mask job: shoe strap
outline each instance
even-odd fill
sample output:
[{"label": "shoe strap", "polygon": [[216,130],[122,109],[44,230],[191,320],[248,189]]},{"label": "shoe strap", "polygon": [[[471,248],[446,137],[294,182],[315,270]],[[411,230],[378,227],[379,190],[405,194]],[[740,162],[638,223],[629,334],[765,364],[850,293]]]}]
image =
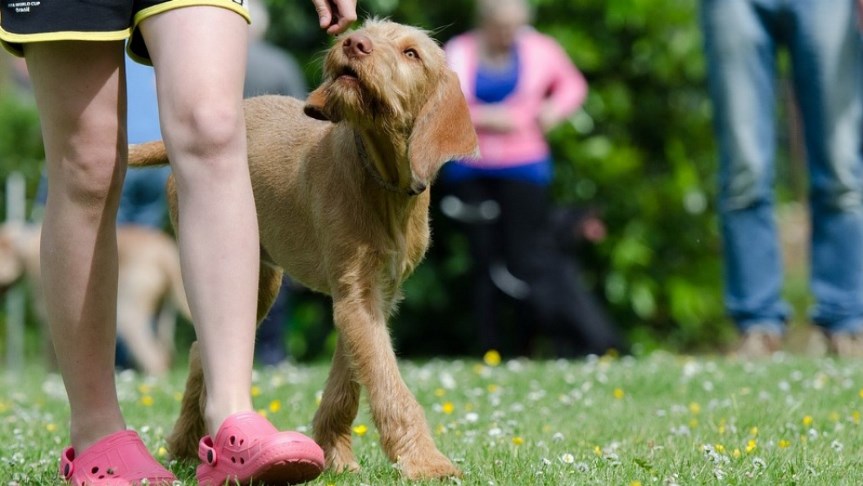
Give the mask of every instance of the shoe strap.
[{"label": "shoe strap", "polygon": [[68,447],[63,450],[61,457],[60,466],[60,473],[61,477],[67,481],[71,480],[72,476],[74,472],[74,462],[75,452],[72,447]]},{"label": "shoe strap", "polygon": [[213,439],[208,435],[199,440],[199,445],[198,456],[201,461],[215,467],[218,460],[216,451],[213,445]]}]

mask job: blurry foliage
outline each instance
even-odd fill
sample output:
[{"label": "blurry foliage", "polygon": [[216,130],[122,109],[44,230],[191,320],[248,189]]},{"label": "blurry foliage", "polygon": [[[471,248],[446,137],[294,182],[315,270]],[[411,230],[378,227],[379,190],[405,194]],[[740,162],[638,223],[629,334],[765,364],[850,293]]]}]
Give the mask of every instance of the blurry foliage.
[{"label": "blurry foliage", "polygon": [[[601,244],[580,252],[588,284],[608,301],[612,313],[631,339],[645,350],[663,346],[679,350],[718,346],[732,332],[721,307],[719,243],[714,207],[716,160],[695,2],[687,0],[534,0],[536,29],[557,38],[588,79],[591,91],[582,111],[550,135],[556,164],[555,197],[560,204],[600,206],[610,234]],[[434,242],[427,260],[406,284],[404,302],[392,322],[398,350],[405,354],[453,354],[477,353],[470,311],[467,242],[436,209],[432,209]],[[321,55],[332,41],[320,31],[310,2],[267,1],[272,13],[269,40],[293,53],[304,67],[311,87],[321,80]],[[361,18],[376,16],[424,27],[442,42],[471,27],[474,3],[468,0],[421,2],[392,0],[360,0]],[[29,180],[35,180],[42,154],[34,111],[0,95],[0,169],[4,174],[14,168],[26,171]],[[327,300],[302,293],[295,298],[292,323],[295,330],[289,344],[295,356],[302,359],[327,354],[333,339],[324,337],[332,326]]]},{"label": "blurry foliage", "polygon": [[35,194],[44,157],[39,121],[35,107],[27,97],[18,95],[11,89],[0,90],[0,174],[5,180],[0,182],[0,194],[4,195],[0,201],[0,212],[5,218],[6,210],[6,199],[5,176],[14,171],[22,172],[27,182],[27,195]]}]

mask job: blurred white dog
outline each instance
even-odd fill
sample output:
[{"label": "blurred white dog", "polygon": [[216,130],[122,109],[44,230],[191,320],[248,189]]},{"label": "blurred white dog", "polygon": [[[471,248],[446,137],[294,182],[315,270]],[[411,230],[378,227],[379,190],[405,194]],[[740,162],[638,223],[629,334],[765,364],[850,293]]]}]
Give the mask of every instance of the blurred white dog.
[{"label": "blurred white dog", "polygon": [[[146,374],[159,375],[167,371],[174,353],[174,333],[178,311],[189,319],[190,313],[182,283],[177,245],[169,236],[158,230],[137,226],[119,226],[118,231],[119,277],[117,318],[117,334],[127,347],[137,367]],[[44,351],[50,366],[54,367],[55,360],[47,325],[47,314],[42,287],[40,264],[40,225],[0,224],[0,290],[4,290],[23,278],[27,281],[32,297],[33,307],[42,326]]]}]

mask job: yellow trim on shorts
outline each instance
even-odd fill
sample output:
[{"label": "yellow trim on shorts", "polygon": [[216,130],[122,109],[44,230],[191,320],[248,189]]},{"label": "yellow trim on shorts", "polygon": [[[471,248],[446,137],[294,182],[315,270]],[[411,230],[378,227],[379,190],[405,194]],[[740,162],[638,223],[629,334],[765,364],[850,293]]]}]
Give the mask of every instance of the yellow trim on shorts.
[{"label": "yellow trim on shorts", "polygon": [[97,32],[73,31],[50,32],[46,33],[20,34],[13,33],[6,31],[0,27],[0,42],[7,51],[16,56],[23,57],[23,44],[35,42],[62,41],[105,41],[126,40],[131,34],[131,29],[127,28],[119,31]]},{"label": "yellow trim on shorts", "polygon": [[[130,32],[134,32],[139,26],[142,21],[153,16],[178,8],[197,6],[211,6],[223,8],[236,12],[245,19],[247,23],[251,24],[251,17],[247,8],[237,4],[230,0],[171,0],[141,10],[135,14]],[[139,63],[146,65],[152,65],[150,60],[140,57],[127,48],[126,51],[130,58]]]}]

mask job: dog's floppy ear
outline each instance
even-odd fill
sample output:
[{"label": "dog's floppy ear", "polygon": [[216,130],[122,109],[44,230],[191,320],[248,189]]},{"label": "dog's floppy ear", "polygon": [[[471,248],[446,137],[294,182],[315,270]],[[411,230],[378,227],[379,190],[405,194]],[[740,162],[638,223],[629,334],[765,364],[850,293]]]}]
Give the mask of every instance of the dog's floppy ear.
[{"label": "dog's floppy ear", "polygon": [[333,113],[328,103],[328,96],[327,91],[332,82],[326,81],[308,95],[304,109],[304,113],[309,117],[320,120],[336,122],[341,121]]},{"label": "dog's floppy ear", "polygon": [[410,139],[409,154],[414,180],[423,184],[429,184],[445,162],[458,158],[473,158],[478,156],[478,149],[476,133],[470,117],[470,113],[456,74],[447,67],[438,87],[422,108],[415,122]]}]

